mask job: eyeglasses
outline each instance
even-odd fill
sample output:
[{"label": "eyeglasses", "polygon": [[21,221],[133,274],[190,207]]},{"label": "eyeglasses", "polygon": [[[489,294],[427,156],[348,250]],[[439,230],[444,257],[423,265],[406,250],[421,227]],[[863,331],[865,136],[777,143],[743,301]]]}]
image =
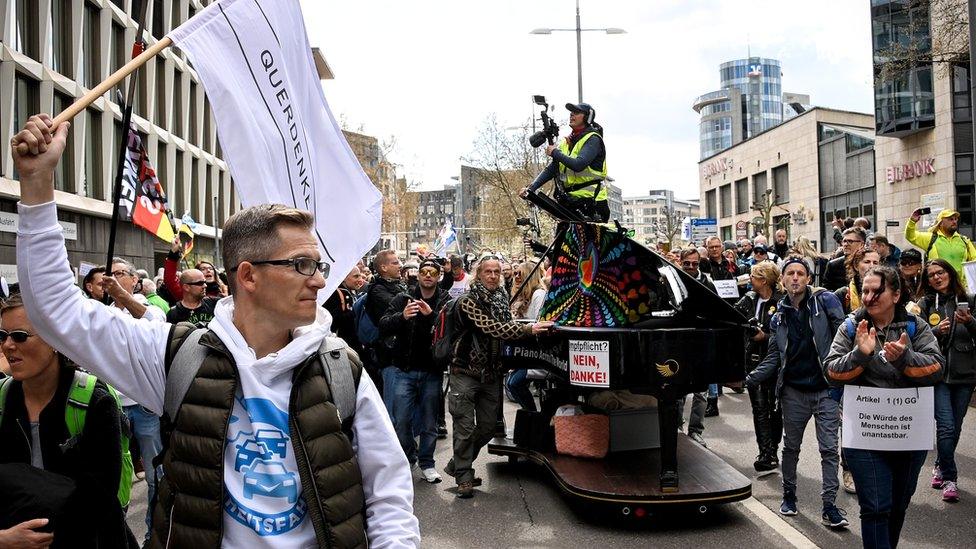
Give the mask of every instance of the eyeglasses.
[{"label": "eyeglasses", "polygon": [[700,263],[700,262],[696,261],[683,261],[682,264],[683,267],[698,267]]},{"label": "eyeglasses", "polygon": [[207,285],[205,280],[200,280],[202,281],[184,282],[182,284],[194,286],[203,286]]},{"label": "eyeglasses", "polygon": [[21,344],[26,342],[29,337],[33,337],[35,335],[23,330],[16,330],[12,331],[0,330],[0,344],[6,343],[8,337],[16,343]]},{"label": "eyeglasses", "polygon": [[128,276],[132,276],[132,274],[127,271],[119,270],[121,271],[114,271],[110,274],[114,277],[119,278],[117,277]]},{"label": "eyeglasses", "polygon": [[938,270],[940,271],[936,271],[928,273],[927,272],[927,276],[929,279],[933,279],[939,277],[947,276],[948,274],[947,272],[943,270]]},{"label": "eyeglasses", "polygon": [[422,276],[429,276],[434,277],[439,275],[441,271],[431,268],[424,268],[419,270],[419,274]]},{"label": "eyeglasses", "polygon": [[841,244],[853,244],[862,243],[865,241],[854,239],[843,239]]},{"label": "eyeglasses", "polygon": [[[313,276],[317,271],[327,278],[330,272],[330,263],[323,261],[319,261],[312,258],[304,257],[275,260],[263,260],[249,261],[250,264],[257,265],[293,266],[298,273],[307,276]],[[229,270],[231,272],[238,270],[239,265]]]}]

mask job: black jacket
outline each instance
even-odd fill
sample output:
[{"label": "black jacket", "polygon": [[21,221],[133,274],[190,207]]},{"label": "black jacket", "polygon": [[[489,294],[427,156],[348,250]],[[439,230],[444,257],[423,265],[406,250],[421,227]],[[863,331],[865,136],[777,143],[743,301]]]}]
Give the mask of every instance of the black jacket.
[{"label": "black jacket", "polygon": [[[52,399],[42,411],[39,417],[41,448],[45,470],[69,477],[76,483],[78,499],[83,502],[69,527],[70,539],[66,540],[63,527],[58,529],[54,544],[64,547],[127,547],[131,536],[126,525],[117,494],[121,475],[121,430],[120,411],[114,399],[101,382],[97,385],[87,411],[84,429],[77,445],[63,452],[60,446],[70,438],[65,419],[65,407],[74,372],[72,367],[64,365],[60,369],[58,386]],[[0,463],[31,463],[31,428],[24,400],[22,385],[19,381],[12,381],[7,395],[4,419],[0,428]]]},{"label": "black jacket", "polygon": [[[976,317],[968,324],[962,324],[956,321],[954,315],[957,304],[957,298],[953,295],[948,296],[940,295],[937,309],[935,294],[927,294],[919,300],[918,305],[921,310],[920,317],[927,322],[933,313],[938,314],[940,319],[951,318],[950,331],[944,335],[932,328],[946,361],[943,382],[950,384],[976,384],[976,353],[974,343],[976,339]],[[976,308],[976,302],[972,295],[968,295],[967,300],[970,305],[971,314]]]},{"label": "black jacket", "polygon": [[406,286],[398,280],[390,280],[377,276],[366,290],[367,296],[365,306],[366,312],[377,325],[388,309],[390,304],[398,294],[406,291]]},{"label": "black jacket", "polygon": [[845,264],[846,256],[840,256],[829,261],[825,270],[822,281],[822,287],[830,291],[834,291],[848,284]]},{"label": "black jacket", "polygon": [[362,346],[358,339],[355,318],[352,307],[359,294],[341,285],[336,290],[327,300],[323,306],[328,310],[332,317],[332,331],[346,342],[358,354],[362,355]]},{"label": "black jacket", "polygon": [[431,307],[432,313],[428,315],[419,314],[408,320],[403,317],[403,311],[409,301],[422,299],[419,286],[412,291],[399,294],[392,301],[386,313],[379,322],[380,336],[395,336],[396,340],[392,360],[393,365],[405,371],[426,371],[440,373],[443,369],[435,365],[432,356],[432,333],[439,312],[449,299],[449,293],[435,286],[435,295],[427,302]]},{"label": "black jacket", "polygon": [[746,350],[746,359],[747,369],[750,371],[762,361],[768,350],[768,346],[771,335],[770,323],[784,294],[774,290],[770,298],[764,305],[757,315],[756,306],[759,299],[758,293],[754,291],[749,291],[736,303],[735,307],[744,317],[755,320],[754,326],[764,332],[768,336],[763,341],[756,341],[751,338],[756,334],[753,330],[747,333]]}]

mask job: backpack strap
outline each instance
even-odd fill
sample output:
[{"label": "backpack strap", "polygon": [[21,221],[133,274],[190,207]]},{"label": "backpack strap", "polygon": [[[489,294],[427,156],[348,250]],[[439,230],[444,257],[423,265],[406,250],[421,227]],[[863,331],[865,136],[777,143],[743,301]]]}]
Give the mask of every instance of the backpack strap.
[{"label": "backpack strap", "polygon": [[88,409],[98,379],[93,375],[79,370],[75,370],[69,391],[65,408],[65,421],[69,434],[69,439],[59,446],[63,452],[68,451],[78,443],[83,433]]},{"label": "backpack strap", "polygon": [[927,261],[930,252],[934,246],[936,241],[938,237],[938,233],[934,231],[931,234],[931,238],[926,248],[924,255]]},{"label": "backpack strap", "polygon": [[351,426],[355,416],[358,386],[361,378],[362,368],[357,366],[349,357],[350,350],[342,338],[326,336],[323,340],[318,352],[320,362],[332,395],[332,401],[338,411],[343,430],[351,440]]},{"label": "backpack strap", "polygon": [[[184,398],[203,361],[207,355],[209,349],[199,344],[200,339],[208,330],[204,328],[198,328],[191,331],[187,330],[180,334],[175,333],[170,345],[179,345],[168,367],[164,397],[164,413],[174,422]],[[184,335],[178,342],[179,335]]]}]

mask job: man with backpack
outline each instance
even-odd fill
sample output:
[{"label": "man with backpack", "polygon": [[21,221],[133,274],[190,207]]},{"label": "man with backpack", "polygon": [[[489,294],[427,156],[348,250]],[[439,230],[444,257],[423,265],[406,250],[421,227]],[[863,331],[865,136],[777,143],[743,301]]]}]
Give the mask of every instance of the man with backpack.
[{"label": "man with backpack", "polygon": [[391,394],[392,370],[388,370],[392,363],[392,339],[380,336],[378,328],[380,321],[387,311],[394,297],[407,290],[400,278],[401,261],[394,250],[386,249],[377,253],[373,261],[373,269],[377,275],[354,306],[357,324],[357,333],[367,356],[366,368],[379,389],[389,412],[392,418],[392,399],[387,395]]},{"label": "man with backpack", "polygon": [[[458,325],[450,338],[453,350],[450,366],[449,410],[453,419],[453,456],[444,471],[455,477],[458,486],[457,498],[472,498],[473,487],[481,484],[474,474],[473,464],[479,452],[492,438],[501,401],[500,341],[517,339],[543,333],[553,325],[551,320],[526,324],[513,321],[507,297],[501,282],[501,263],[495,256],[487,256],[478,263],[476,277],[469,291],[445,308],[445,315]],[[456,310],[457,315],[447,314]]]},{"label": "man with backpack", "polygon": [[962,281],[966,280],[962,264],[966,262],[976,260],[976,246],[967,238],[957,231],[960,217],[959,212],[949,209],[943,209],[938,215],[934,224],[928,232],[917,232],[917,224],[921,218],[921,212],[917,209],[912,214],[905,227],[904,236],[912,244],[923,250],[926,261],[938,258],[942,258],[949,262],[956,271]]},{"label": "man with backpack", "polygon": [[[385,401],[391,406],[394,427],[403,450],[413,468],[419,469],[425,480],[430,483],[439,483],[442,479],[435,469],[434,454],[437,437],[437,420],[438,402],[441,398],[442,366],[434,362],[432,354],[432,331],[439,312],[448,300],[448,293],[437,286],[441,273],[440,265],[432,260],[424,260],[418,268],[418,284],[413,290],[398,294],[391,303],[379,326],[381,336],[395,338],[392,356],[392,389]],[[420,443],[418,451],[414,433],[419,433]],[[420,425],[414,425],[415,417]]]},{"label": "man with backpack", "polygon": [[135,320],[85,299],[74,284],[55,204],[53,175],[65,145],[70,123],[55,128],[49,116],[36,114],[10,142],[20,179],[17,263],[25,307],[39,335],[150,410],[168,416],[171,428],[157,495],[150,546],[217,548],[288,547],[419,547],[419,525],[412,511],[413,488],[408,466],[380,398],[369,378],[361,376],[361,364],[340,339],[330,337],[328,315],[315,300],[331,265],[321,259],[311,213],[280,205],[260,205],[244,209],[229,218],[223,227],[222,254],[232,296],[221,300],[207,329]]},{"label": "man with backpack", "polygon": [[790,256],[782,264],[782,281],[787,293],[779,302],[771,319],[767,353],[760,363],[746,376],[746,384],[755,389],[768,380],[776,380],[776,394],[782,413],[784,440],[781,465],[782,469],[783,499],[779,513],[785,516],[797,516],[797,466],[803,434],[808,423],[813,417],[821,459],[822,479],[822,524],[834,529],[844,529],[850,524],[835,504],[838,487],[840,408],[840,390],[833,387],[824,374],[823,365],[838,329],[844,319],[844,311],[838,298],[831,291],[809,286],[811,275],[808,265],[801,256]]}]

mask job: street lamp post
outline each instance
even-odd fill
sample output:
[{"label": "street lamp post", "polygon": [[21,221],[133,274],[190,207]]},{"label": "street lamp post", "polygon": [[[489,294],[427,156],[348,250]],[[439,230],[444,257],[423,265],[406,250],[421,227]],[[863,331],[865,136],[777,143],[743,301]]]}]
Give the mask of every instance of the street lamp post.
[{"label": "street lamp post", "polygon": [[581,36],[583,31],[595,31],[604,32],[607,34],[625,34],[626,30],[619,28],[581,28],[579,0],[576,0],[576,25],[574,29],[556,28],[538,28],[530,31],[530,34],[543,34],[548,35],[554,32],[575,32],[577,45],[578,94],[578,102],[583,103],[581,44]]}]

